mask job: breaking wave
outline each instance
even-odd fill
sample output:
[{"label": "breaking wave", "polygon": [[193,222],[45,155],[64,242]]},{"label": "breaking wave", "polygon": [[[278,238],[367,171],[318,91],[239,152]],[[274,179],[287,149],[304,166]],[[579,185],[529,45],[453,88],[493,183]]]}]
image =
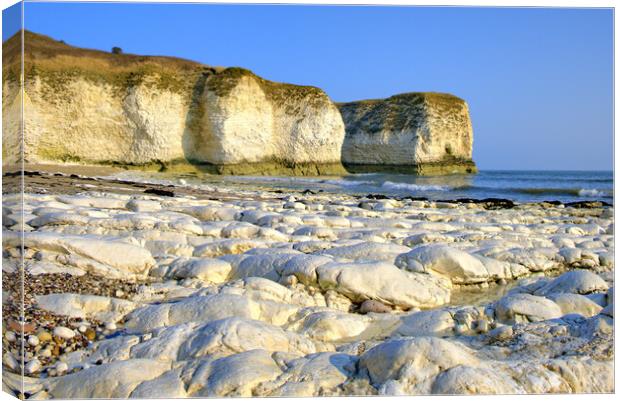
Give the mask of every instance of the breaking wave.
[{"label": "breaking wave", "polygon": [[432,191],[449,191],[453,188],[448,186],[434,185],[423,185],[404,183],[397,183],[389,181],[385,181],[382,185],[382,188],[390,190],[404,190],[413,192]]}]

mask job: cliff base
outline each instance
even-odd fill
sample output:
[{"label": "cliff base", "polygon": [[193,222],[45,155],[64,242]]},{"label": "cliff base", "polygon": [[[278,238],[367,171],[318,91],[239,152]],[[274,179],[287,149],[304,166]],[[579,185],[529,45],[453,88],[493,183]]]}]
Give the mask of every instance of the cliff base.
[{"label": "cliff base", "polygon": [[445,161],[443,162],[434,162],[415,164],[400,165],[378,164],[357,164],[345,163],[344,166],[349,173],[398,173],[405,174],[428,175],[463,174],[474,174],[479,171],[473,161]]}]

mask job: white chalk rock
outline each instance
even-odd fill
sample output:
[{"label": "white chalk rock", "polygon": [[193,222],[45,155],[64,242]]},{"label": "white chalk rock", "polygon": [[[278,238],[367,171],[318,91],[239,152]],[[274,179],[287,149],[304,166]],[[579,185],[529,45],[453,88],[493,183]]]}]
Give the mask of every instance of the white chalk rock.
[{"label": "white chalk rock", "polygon": [[53,333],[54,336],[64,339],[70,339],[74,337],[76,333],[72,330],[66,327],[62,326],[58,326],[54,328]]},{"label": "white chalk rock", "polygon": [[127,203],[126,208],[132,211],[137,212],[153,212],[162,210],[160,202],[157,201],[133,199]]},{"label": "white chalk rock", "polygon": [[489,278],[489,273],[481,261],[466,252],[448,246],[440,245],[426,245],[419,246],[407,253],[401,255],[396,258],[396,265],[401,268],[416,272],[440,275],[451,279],[453,283],[460,284],[466,284],[484,282]]},{"label": "white chalk rock", "polygon": [[289,317],[295,313],[299,307],[294,305],[270,301],[255,300],[245,296],[224,293],[205,296],[197,296],[189,297],[177,302],[166,303],[151,305],[135,310],[126,317],[126,328],[142,332],[149,331],[159,327],[170,326],[188,322],[207,322],[230,317],[239,317],[259,320],[280,325],[287,321]]},{"label": "white chalk rock", "polygon": [[[58,252],[94,261],[114,269],[118,275],[126,274],[133,275],[145,275],[151,267],[155,265],[155,261],[149,251],[141,247],[124,242],[86,238],[42,232],[28,232],[24,238],[24,245],[29,248]],[[3,237],[4,246],[21,246],[20,236],[12,232],[5,232]]]},{"label": "white chalk rock", "polygon": [[603,309],[601,306],[584,296],[579,294],[567,293],[554,293],[546,296],[560,306],[563,314],[579,314],[585,317],[591,317],[599,313]]},{"label": "white chalk rock", "polygon": [[222,283],[228,281],[232,270],[231,264],[221,259],[207,258],[179,258],[174,260],[164,274],[166,278],[173,278],[178,279],[193,278],[212,283]]},{"label": "white chalk rock", "polygon": [[392,340],[381,343],[362,354],[359,364],[360,368],[368,371],[372,383],[378,386],[389,380],[396,380],[403,379],[415,382],[421,382],[435,376],[442,371],[458,365],[477,366],[479,362],[472,352],[465,347],[439,338],[431,337],[418,337],[412,339]]},{"label": "white chalk rock", "polygon": [[283,372],[274,360],[271,352],[261,349],[255,349],[211,361],[207,361],[199,366],[194,374],[188,387],[188,394],[192,397],[251,397],[255,395],[254,390],[262,383],[276,379]]},{"label": "white chalk rock", "polygon": [[496,303],[495,311],[497,318],[501,321],[511,323],[518,322],[539,321],[557,318],[561,317],[563,314],[562,310],[558,304],[546,298],[527,294],[512,294],[504,297]]},{"label": "white chalk rock", "polygon": [[523,394],[525,391],[522,386],[518,385],[510,375],[501,373],[494,369],[483,367],[476,367],[459,365],[451,368],[439,374],[432,385],[432,394],[458,395],[495,394]]},{"label": "white chalk rock", "polygon": [[362,263],[344,264],[332,263],[319,266],[317,270],[320,287],[326,290],[332,289],[356,302],[362,302],[368,299],[374,299],[389,305],[394,305],[405,308],[420,307],[432,307],[448,303],[450,296],[450,283],[444,279],[425,274],[408,272],[400,269],[391,264],[383,262],[375,263]]},{"label": "white chalk rock", "polygon": [[56,314],[68,316],[74,318],[93,318],[102,321],[117,321],[130,312],[139,306],[139,304],[126,300],[101,296],[61,293],[59,294],[49,294],[36,297],[37,304],[42,309],[47,310]]},{"label": "white chalk rock", "polygon": [[54,398],[68,399],[117,398],[128,398],[134,389],[141,383],[155,378],[170,369],[170,364],[153,360],[137,359],[132,359],[93,367],[71,374],[60,377],[51,382],[48,392]]},{"label": "white chalk rock", "polygon": [[566,293],[587,294],[595,292],[602,292],[607,291],[608,287],[607,283],[602,278],[596,274],[586,270],[572,270],[561,275],[536,291],[535,292],[536,295],[543,295],[543,296],[554,293]]},{"label": "white chalk rock", "polygon": [[390,243],[385,244],[374,242],[364,242],[355,245],[336,247],[316,253],[319,255],[331,256],[338,259],[343,259],[361,262],[380,261],[393,262],[398,255],[411,251],[408,247]]},{"label": "white chalk rock", "polygon": [[287,363],[288,369],[275,380],[264,384],[257,389],[257,394],[280,397],[301,397],[324,396],[330,394],[338,394],[337,388],[355,375],[355,365],[358,359],[357,357],[343,353],[323,352],[296,359]]},{"label": "white chalk rock", "polygon": [[205,357],[210,355],[225,356],[241,352],[258,349],[274,352],[292,352],[304,355],[316,352],[333,350],[333,346],[310,340],[301,335],[286,331],[276,326],[254,320],[235,317],[214,321],[207,324],[198,325],[190,323],[165,328],[158,336],[134,346],[131,351],[132,358],[148,358],[166,361],[179,361],[190,360]]}]

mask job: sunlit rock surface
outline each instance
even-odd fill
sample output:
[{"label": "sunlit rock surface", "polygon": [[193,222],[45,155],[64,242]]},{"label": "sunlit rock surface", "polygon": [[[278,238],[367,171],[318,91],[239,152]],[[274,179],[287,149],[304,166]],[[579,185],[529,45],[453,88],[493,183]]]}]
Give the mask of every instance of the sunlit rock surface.
[{"label": "sunlit rock surface", "polygon": [[[34,329],[37,339],[27,337],[27,392],[40,398],[360,395],[613,392],[613,244],[611,207],[580,208],[525,203],[510,209],[488,210],[477,204],[438,205],[430,201],[390,200],[391,207],[378,207],[387,201],[332,194],[294,194],[301,207],[291,207],[289,195],[250,190],[243,192],[227,191],[236,199],[220,200],[178,195],[171,197],[93,191],[66,195],[25,193],[22,216],[21,196],[5,194],[3,206],[3,274],[16,274],[21,246],[18,221],[23,218],[26,274],[40,285],[29,303],[51,319],[47,335]],[[6,390],[19,390],[19,362],[9,353],[4,356],[3,384]],[[5,345],[15,344],[16,335],[7,321],[4,337]],[[69,283],[88,279],[97,284],[70,288]],[[27,320],[40,325],[40,315],[27,315]]]}]

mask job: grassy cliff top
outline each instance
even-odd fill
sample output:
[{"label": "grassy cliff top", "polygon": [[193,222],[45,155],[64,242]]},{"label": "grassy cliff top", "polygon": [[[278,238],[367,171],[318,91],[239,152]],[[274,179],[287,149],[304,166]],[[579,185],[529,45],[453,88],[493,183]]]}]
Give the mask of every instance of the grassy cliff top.
[{"label": "grassy cliff top", "polygon": [[430,92],[412,92],[392,96],[385,99],[371,99],[337,104],[342,114],[348,132],[355,132],[359,130],[370,133],[378,133],[388,130],[398,131],[405,130],[414,130],[420,127],[430,108],[443,115],[458,115],[466,104],[464,100],[453,95],[449,94]]},{"label": "grassy cliff top", "polygon": [[431,103],[439,103],[447,105],[457,105],[460,107],[465,101],[458,97],[448,93],[428,92],[410,92],[394,95],[388,98],[359,100],[357,101],[337,103],[338,107],[359,106],[372,106],[382,104],[392,104],[399,105],[409,104],[414,105],[425,101]]},{"label": "grassy cliff top", "polygon": [[[122,90],[141,81],[147,76],[157,76],[156,81],[148,80],[149,84],[154,84],[163,89],[168,89],[191,96],[197,89],[202,90],[205,85],[220,96],[226,96],[243,77],[253,77],[269,97],[275,102],[291,104],[300,98],[323,101],[328,97],[320,88],[275,82],[261,78],[249,70],[237,67],[226,68],[210,66],[189,60],[173,57],[120,54],[72,46],[47,36],[24,30],[24,65],[26,84],[35,76],[42,78],[58,93],[62,93],[63,86],[71,79],[79,77],[113,85]],[[21,31],[3,43],[3,80],[18,80],[21,60]]]},{"label": "grassy cliff top", "polygon": [[[81,48],[69,45],[63,42],[44,35],[24,30],[24,63],[29,64],[33,63],[40,64],[54,68],[70,68],[99,69],[103,66],[116,70],[126,68],[134,68],[146,63],[151,63],[167,69],[171,69],[182,72],[188,72],[204,65],[193,61],[173,57],[136,55],[132,54],[116,54],[99,50]],[[16,64],[19,66],[21,53],[21,32],[18,32],[2,44],[3,57],[3,68],[11,67]]]},{"label": "grassy cliff top", "polygon": [[[56,93],[61,93],[66,83],[77,76],[94,81],[109,84],[122,90],[148,76],[157,76],[157,80],[151,82],[159,87],[181,92],[191,91],[191,87],[201,72],[213,68],[199,63],[174,57],[152,56],[144,56],[129,54],[114,54],[110,52],[75,47],[41,34],[24,31],[24,72],[27,86],[36,75],[46,81]],[[18,80],[21,60],[21,31],[3,43],[3,80]]]},{"label": "grassy cliff top", "polygon": [[306,86],[275,82],[267,80],[258,76],[251,71],[240,67],[232,67],[221,71],[209,78],[207,82],[208,89],[220,96],[225,96],[236,86],[239,81],[245,77],[250,78],[255,80],[269,99],[276,104],[281,105],[288,105],[287,110],[293,114],[295,105],[299,106],[302,100],[312,105],[319,106],[324,105],[329,99],[322,89],[312,86]]}]

